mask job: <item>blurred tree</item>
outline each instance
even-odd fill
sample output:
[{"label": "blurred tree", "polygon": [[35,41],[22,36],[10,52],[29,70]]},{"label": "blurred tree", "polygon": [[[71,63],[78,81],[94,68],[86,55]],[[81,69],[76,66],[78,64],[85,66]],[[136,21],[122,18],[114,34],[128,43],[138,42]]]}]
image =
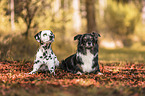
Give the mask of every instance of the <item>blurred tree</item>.
[{"label": "blurred tree", "polygon": [[56,17],[58,17],[60,15],[59,12],[61,1],[62,0],[55,0],[54,3],[55,4],[54,11]]},{"label": "blurred tree", "polygon": [[[18,22],[18,19],[19,17],[22,18],[25,23],[27,28],[26,27],[26,32],[24,32],[25,37],[28,37],[28,33],[31,26],[32,21],[35,15],[39,5],[39,2],[43,1],[41,0],[42,1],[36,0],[23,0],[19,1],[21,0],[17,0],[13,1],[15,0],[10,0],[11,2],[11,9],[7,8],[3,9],[7,11],[6,15],[11,15],[11,26],[13,30],[14,26],[14,22]],[[15,19],[14,17],[15,14]]]},{"label": "blurred tree", "polygon": [[95,14],[95,0],[86,0],[86,7],[87,17],[86,15],[87,21],[87,32],[89,33],[93,31],[96,31],[97,29],[96,21]]},{"label": "blurred tree", "polygon": [[[111,3],[107,5],[107,7],[105,11],[105,17],[104,21],[105,19],[106,28],[109,34],[110,33],[111,33],[111,37],[115,40],[116,39],[121,39],[124,44],[124,45],[128,46],[128,45],[130,46],[131,45],[131,41],[128,37],[132,34],[134,33],[137,22],[139,20],[139,16],[140,16],[138,12],[138,10],[135,6],[134,7],[131,3],[129,7],[127,4],[120,3],[112,2]],[[134,10],[135,11],[130,11],[130,10]]]},{"label": "blurred tree", "polygon": [[[2,35],[4,35],[4,33],[12,32],[11,31],[10,17],[11,11],[10,10],[8,11],[6,10],[10,9],[10,4],[9,0],[1,0],[0,3],[0,7],[1,5],[0,10],[0,34],[3,33]],[[8,14],[9,14],[9,15],[8,16]]]},{"label": "blurred tree", "polygon": [[100,18],[103,19],[104,19],[104,10],[107,5],[107,0],[99,0],[99,10]]},{"label": "blurred tree", "polygon": [[132,0],[112,0],[117,2],[120,3],[120,2],[123,3],[127,3]]},{"label": "blurred tree", "polygon": [[37,0],[33,1],[35,0],[20,0],[22,1],[18,0],[14,0],[16,1],[15,6],[15,11],[17,16],[22,18],[24,21],[27,27],[25,32],[23,34],[27,39],[28,37],[29,31],[31,27],[32,22],[35,16],[37,11],[40,6],[42,0],[41,1]]},{"label": "blurred tree", "polygon": [[11,29],[13,32],[15,28],[15,24],[14,21],[15,21],[14,18],[14,0],[11,0]]},{"label": "blurred tree", "polygon": [[142,10],[142,23],[145,24],[145,0],[142,0],[142,7],[143,5]]},{"label": "blurred tree", "polygon": [[[31,27],[36,27],[37,23],[36,25],[36,22],[34,22],[33,26],[32,26],[32,22],[34,18],[35,17],[38,10],[39,9],[43,8],[42,7],[42,2],[46,2],[43,0],[20,0],[22,1],[18,0],[11,0],[11,9],[7,8],[3,9],[7,11],[6,14],[7,15],[11,15],[11,24],[13,28],[14,26],[14,21],[15,19],[15,22],[18,22],[19,17],[23,20],[26,25],[26,27],[27,27],[25,32],[23,34],[27,39],[28,35],[28,34]],[[14,18],[14,14],[15,14],[15,18]]]},{"label": "blurred tree", "polygon": [[80,0],[73,0],[73,26],[76,32],[79,32],[80,31],[81,23],[80,10],[79,6],[80,8]]}]

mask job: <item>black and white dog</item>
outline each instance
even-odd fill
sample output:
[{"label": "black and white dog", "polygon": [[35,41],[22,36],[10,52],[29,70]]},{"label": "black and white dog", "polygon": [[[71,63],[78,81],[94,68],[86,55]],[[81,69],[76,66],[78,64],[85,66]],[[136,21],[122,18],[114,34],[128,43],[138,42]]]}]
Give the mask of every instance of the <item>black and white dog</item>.
[{"label": "black and white dog", "polygon": [[98,37],[100,37],[100,34],[98,34],[94,32],[92,33],[80,35],[75,36],[74,39],[74,40],[78,40],[79,41],[78,43],[77,50],[76,54],[74,54],[62,61],[61,65],[59,66],[65,71],[70,72],[74,74],[91,73],[95,73],[99,72],[97,73],[101,75],[103,74],[101,73],[100,72],[98,61]]},{"label": "black and white dog", "polygon": [[[47,66],[49,71],[51,72],[49,73],[54,73],[55,75],[55,66],[59,66],[59,61],[58,61],[56,56],[53,52],[51,48],[51,44],[54,40],[54,36],[55,37],[53,33],[49,30],[43,30],[45,31],[41,31],[34,36],[37,41],[40,42],[40,46],[41,45],[37,52],[36,57],[36,59],[34,61],[33,70],[28,74],[33,74],[37,72],[37,70],[38,72],[41,66],[42,68],[42,64],[43,65]],[[44,66],[41,70],[44,69],[45,71],[45,68]]]}]

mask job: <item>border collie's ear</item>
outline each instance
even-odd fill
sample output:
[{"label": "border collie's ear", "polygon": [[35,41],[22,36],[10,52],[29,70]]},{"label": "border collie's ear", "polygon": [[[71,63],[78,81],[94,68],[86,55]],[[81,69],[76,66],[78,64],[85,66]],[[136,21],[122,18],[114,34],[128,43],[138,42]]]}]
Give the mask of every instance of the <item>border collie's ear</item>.
[{"label": "border collie's ear", "polygon": [[74,38],[74,40],[79,40],[80,39],[82,35],[76,35]]},{"label": "border collie's ear", "polygon": [[35,35],[34,38],[39,42],[41,42],[41,38],[40,40],[41,36],[42,31],[41,31]]},{"label": "border collie's ear", "polygon": [[98,38],[98,37],[102,37],[101,36],[99,33],[93,32],[91,34]]}]

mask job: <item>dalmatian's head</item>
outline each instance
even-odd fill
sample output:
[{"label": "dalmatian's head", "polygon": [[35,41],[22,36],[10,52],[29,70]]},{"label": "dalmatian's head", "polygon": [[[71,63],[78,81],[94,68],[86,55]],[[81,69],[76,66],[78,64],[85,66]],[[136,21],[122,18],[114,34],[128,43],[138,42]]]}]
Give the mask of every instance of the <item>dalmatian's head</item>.
[{"label": "dalmatian's head", "polygon": [[35,39],[39,42],[41,43],[39,44],[49,44],[53,42],[55,37],[53,33],[51,32],[53,31],[47,30],[43,30],[45,31],[41,31],[34,36]]}]

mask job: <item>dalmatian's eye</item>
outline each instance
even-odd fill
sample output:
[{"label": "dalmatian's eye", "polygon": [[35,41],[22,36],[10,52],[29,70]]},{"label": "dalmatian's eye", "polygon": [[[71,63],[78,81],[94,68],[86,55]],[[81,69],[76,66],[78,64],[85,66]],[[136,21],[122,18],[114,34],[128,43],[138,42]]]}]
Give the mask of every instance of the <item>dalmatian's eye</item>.
[{"label": "dalmatian's eye", "polygon": [[46,32],[44,35],[43,33],[43,36],[47,36]]},{"label": "dalmatian's eye", "polygon": [[50,36],[50,38],[53,38],[53,36]]}]

